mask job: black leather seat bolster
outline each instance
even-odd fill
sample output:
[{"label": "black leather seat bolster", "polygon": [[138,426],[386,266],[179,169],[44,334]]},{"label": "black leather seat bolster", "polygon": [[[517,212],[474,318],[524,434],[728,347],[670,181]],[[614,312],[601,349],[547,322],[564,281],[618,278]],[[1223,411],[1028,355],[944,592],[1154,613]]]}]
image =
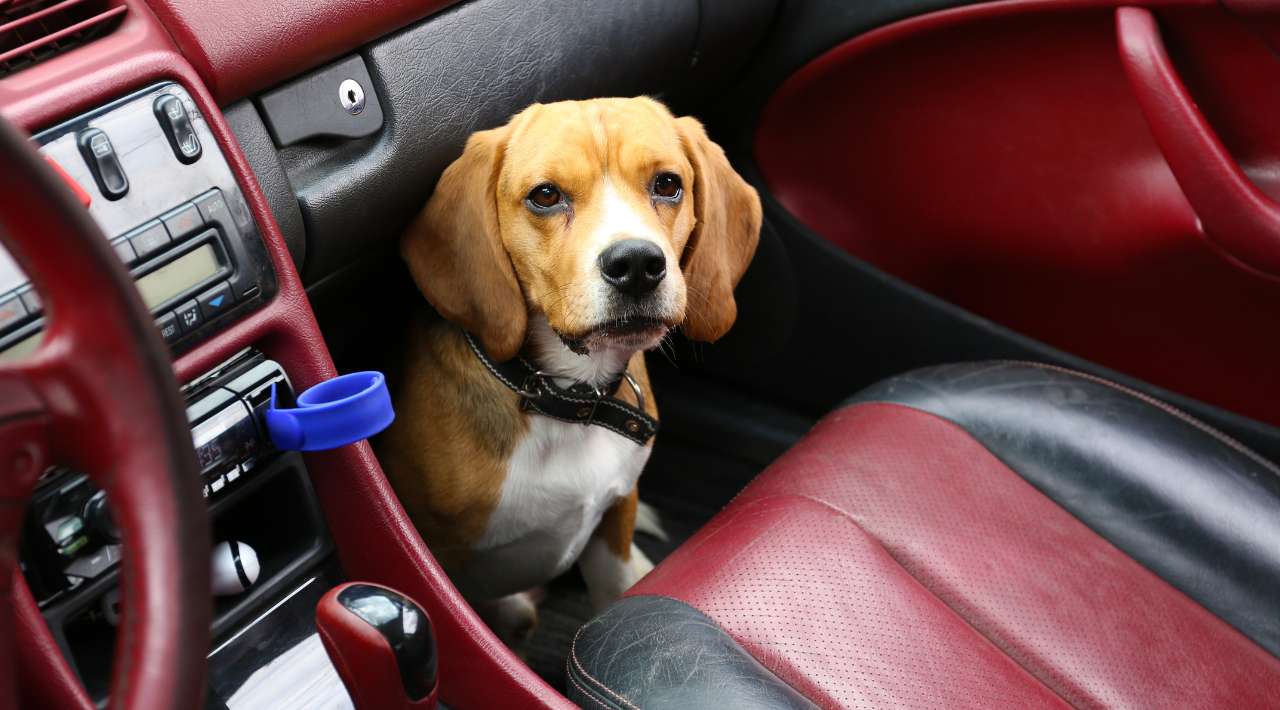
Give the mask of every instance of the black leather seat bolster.
[{"label": "black leather seat bolster", "polygon": [[745,710],[771,708],[812,708],[816,707],[751,656],[711,619],[683,602],[659,596],[638,596],[621,599],[579,630],[567,659],[568,697],[583,708],[609,708],[613,710],[731,708]]},{"label": "black leather seat bolster", "polygon": [[1274,654],[1280,657],[1280,469],[1227,437],[1167,405],[1099,378],[1032,363],[993,362],[949,365],[915,371],[877,384],[855,396],[849,403],[882,402],[903,405],[942,417],[960,426],[1014,471],[1116,546]]}]

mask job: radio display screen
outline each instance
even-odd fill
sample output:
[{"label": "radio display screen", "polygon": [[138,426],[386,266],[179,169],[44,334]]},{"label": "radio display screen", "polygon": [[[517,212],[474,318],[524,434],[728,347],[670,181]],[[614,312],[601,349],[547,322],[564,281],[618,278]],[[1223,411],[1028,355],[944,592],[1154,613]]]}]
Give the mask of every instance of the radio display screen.
[{"label": "radio display screen", "polygon": [[149,309],[154,308],[200,282],[215,275],[220,267],[215,250],[211,244],[204,244],[198,248],[138,279],[136,283],[144,302]]}]

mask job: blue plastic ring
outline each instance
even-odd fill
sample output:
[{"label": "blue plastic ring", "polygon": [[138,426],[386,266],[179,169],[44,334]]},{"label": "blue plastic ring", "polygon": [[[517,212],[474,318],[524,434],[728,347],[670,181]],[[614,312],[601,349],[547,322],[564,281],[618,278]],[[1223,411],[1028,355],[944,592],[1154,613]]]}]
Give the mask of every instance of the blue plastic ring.
[{"label": "blue plastic ring", "polygon": [[313,451],[331,449],[365,439],[384,430],[395,418],[384,375],[374,370],[343,375],[313,386],[298,396],[296,409],[278,409],[274,385],[265,418],[268,431],[275,446],[283,450]]}]

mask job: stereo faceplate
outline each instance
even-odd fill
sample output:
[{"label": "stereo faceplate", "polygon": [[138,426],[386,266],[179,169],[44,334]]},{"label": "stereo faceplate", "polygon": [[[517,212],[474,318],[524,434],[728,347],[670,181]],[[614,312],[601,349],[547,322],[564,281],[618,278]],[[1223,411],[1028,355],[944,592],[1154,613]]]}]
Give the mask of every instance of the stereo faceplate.
[{"label": "stereo faceplate", "polygon": [[[273,388],[281,402],[292,403],[292,391],[281,366],[256,351],[246,350],[183,388],[187,415],[201,475],[204,494],[212,505],[255,476],[259,469],[278,454],[268,435],[262,418]],[[21,564],[36,599],[42,606],[115,568],[120,556],[119,538],[102,492],[84,474],[54,469],[44,476],[28,508],[22,540]]]}]

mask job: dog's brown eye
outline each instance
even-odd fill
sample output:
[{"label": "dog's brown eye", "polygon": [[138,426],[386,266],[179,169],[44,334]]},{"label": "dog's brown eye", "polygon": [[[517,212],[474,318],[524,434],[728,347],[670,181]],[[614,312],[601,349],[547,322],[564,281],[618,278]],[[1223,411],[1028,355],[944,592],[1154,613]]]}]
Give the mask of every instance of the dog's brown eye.
[{"label": "dog's brown eye", "polygon": [[682,188],[682,182],[680,177],[672,173],[661,173],[654,180],[652,188],[652,192],[654,196],[666,199],[675,199],[679,198]]},{"label": "dog's brown eye", "polygon": [[554,207],[562,202],[563,196],[561,192],[553,185],[549,183],[543,183],[533,188],[528,195],[526,199],[531,206],[538,209],[548,209]]}]

